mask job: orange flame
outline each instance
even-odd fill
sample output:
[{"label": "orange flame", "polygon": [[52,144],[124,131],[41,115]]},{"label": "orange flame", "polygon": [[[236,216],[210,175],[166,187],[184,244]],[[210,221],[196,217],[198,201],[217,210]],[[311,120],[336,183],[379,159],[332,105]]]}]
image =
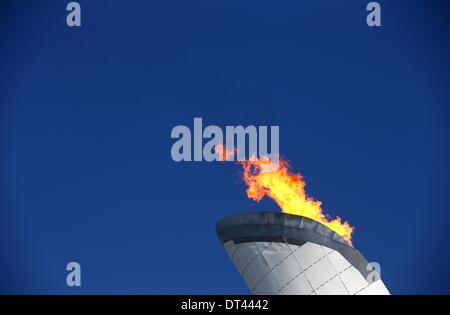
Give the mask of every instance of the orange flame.
[{"label": "orange flame", "polygon": [[[343,222],[338,216],[333,220],[322,211],[321,202],[307,196],[305,189],[305,183],[301,174],[290,173],[290,164],[281,158],[276,164],[266,158],[260,159],[253,157],[248,160],[239,162],[243,168],[243,179],[247,186],[247,196],[258,203],[264,196],[268,196],[275,201],[284,213],[307,217],[321,223],[334,231],[352,245],[352,234],[354,229],[347,221]],[[236,154],[237,150],[234,148],[227,150],[224,145],[219,144],[215,146],[215,152],[217,152],[222,161],[226,161],[230,156]]]},{"label": "orange flame", "polygon": [[243,177],[244,181],[248,187],[246,191],[248,197],[258,202],[265,196],[272,198],[278,205],[284,213],[292,214],[307,217],[317,221],[323,224],[341,236],[351,244],[352,235],[354,228],[350,226],[348,222],[342,222],[340,217],[330,220],[328,215],[324,214],[321,206],[321,202],[307,196],[304,189],[305,183],[301,175],[289,172],[290,166],[288,162],[281,159],[276,166],[269,159],[256,159],[254,158],[247,161],[240,162],[243,167]]},{"label": "orange flame", "polygon": [[236,148],[232,148],[228,150],[227,150],[225,145],[221,144],[217,144],[214,148],[216,154],[217,153],[219,157],[219,161],[227,161],[229,157],[235,157],[233,156],[237,153],[237,149]]}]

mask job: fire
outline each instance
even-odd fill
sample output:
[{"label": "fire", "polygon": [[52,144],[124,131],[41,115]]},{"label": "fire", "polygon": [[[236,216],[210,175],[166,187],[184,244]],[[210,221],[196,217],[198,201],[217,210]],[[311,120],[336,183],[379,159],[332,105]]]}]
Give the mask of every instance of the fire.
[{"label": "fire", "polygon": [[231,157],[235,157],[233,156],[237,153],[237,149],[236,148],[232,148],[228,150],[227,150],[225,145],[221,144],[218,144],[214,146],[215,153],[217,153],[219,157],[219,161],[226,161]]},{"label": "fire", "polygon": [[248,187],[246,192],[248,197],[258,202],[265,196],[272,198],[278,205],[284,213],[308,217],[321,223],[337,233],[351,244],[352,235],[354,228],[347,222],[342,222],[340,216],[331,221],[326,213],[325,215],[321,207],[321,202],[307,196],[305,189],[305,183],[301,174],[290,173],[290,166],[287,161],[280,159],[278,165],[273,165],[268,159],[251,159],[249,160],[240,162],[243,167],[243,179]]},{"label": "fire", "polygon": [[[307,217],[319,222],[331,229],[351,244],[352,244],[352,234],[354,229],[347,221],[343,222],[340,217],[332,219],[323,212],[320,201],[315,200],[307,195],[305,191],[305,183],[301,174],[292,173],[288,162],[282,159],[276,164],[267,159],[250,158],[252,159],[238,162],[243,166],[243,179],[247,186],[247,196],[258,203],[264,196],[268,196],[275,201],[284,213]],[[236,154],[235,149],[226,151],[223,145],[217,145],[216,152],[221,156],[223,161],[231,154]]]}]

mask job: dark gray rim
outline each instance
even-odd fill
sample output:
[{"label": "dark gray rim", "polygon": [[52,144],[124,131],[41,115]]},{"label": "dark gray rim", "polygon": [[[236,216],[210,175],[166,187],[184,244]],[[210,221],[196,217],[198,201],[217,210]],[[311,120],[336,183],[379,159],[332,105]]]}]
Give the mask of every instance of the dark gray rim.
[{"label": "dark gray rim", "polygon": [[291,244],[300,246],[307,242],[311,242],[328,247],[337,251],[345,258],[366,278],[368,274],[372,271],[369,267],[367,261],[358,250],[354,249],[349,243],[335,232],[322,224],[314,220],[305,217],[277,212],[258,212],[254,213],[247,213],[226,217],[216,223],[216,230],[220,240],[224,243],[231,240],[235,243],[258,242],[285,242]]}]

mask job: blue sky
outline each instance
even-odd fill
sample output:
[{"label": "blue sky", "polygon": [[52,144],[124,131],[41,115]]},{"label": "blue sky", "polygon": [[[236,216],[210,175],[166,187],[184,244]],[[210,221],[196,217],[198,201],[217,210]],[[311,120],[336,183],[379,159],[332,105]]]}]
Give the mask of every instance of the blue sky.
[{"label": "blue sky", "polygon": [[[449,40],[449,4],[445,1],[382,1],[382,28],[370,29],[365,23],[367,1],[234,1],[137,1],[82,1],[82,28],[76,29],[66,27],[65,1],[3,1],[0,10],[0,133],[1,137],[0,208],[0,291],[4,293],[86,293],[241,294],[250,293],[215,235],[215,223],[224,216],[248,211],[280,211],[269,199],[257,204],[247,198],[238,165],[200,162],[175,163],[170,156],[172,127],[180,124],[192,126],[194,117],[202,117],[205,125],[280,125],[280,153],[291,161],[294,171],[304,174],[308,194],[322,201],[327,214],[340,216],[355,226],[354,245],[371,261],[380,262],[382,278],[392,293],[450,293],[450,255],[448,251],[449,193]],[[65,286],[67,262],[78,261],[82,268],[82,286],[76,289]]]}]

